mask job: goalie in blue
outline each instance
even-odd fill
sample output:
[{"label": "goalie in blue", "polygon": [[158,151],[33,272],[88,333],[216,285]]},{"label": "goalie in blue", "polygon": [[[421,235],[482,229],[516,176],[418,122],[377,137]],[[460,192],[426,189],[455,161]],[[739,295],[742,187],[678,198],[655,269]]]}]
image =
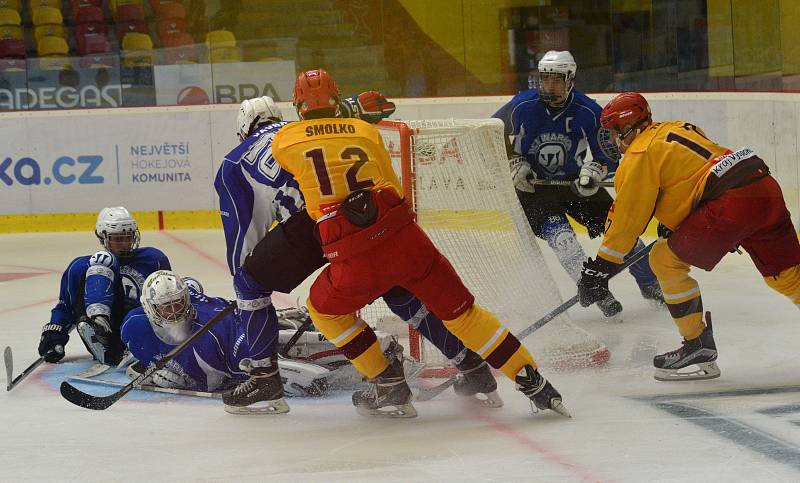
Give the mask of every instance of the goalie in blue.
[{"label": "goalie in blue", "polygon": [[101,210],[97,218],[95,234],[105,249],[91,255],[79,257],[73,260],[62,275],[58,304],[52,309],[50,321],[43,327],[38,349],[39,354],[48,362],[57,362],[63,358],[71,329],[76,326],[82,340],[93,357],[101,363],[112,365],[117,364],[122,359],[124,348],[120,340],[120,324],[127,311],[139,306],[139,299],[145,278],[156,270],[170,268],[169,261],[164,253],[154,247],[139,247],[140,235],[136,221],[124,207],[108,207]]},{"label": "goalie in blue", "polygon": [[[228,263],[232,276],[239,267],[267,290],[289,293],[319,268],[328,263],[314,234],[315,223],[308,215],[296,181],[275,162],[271,150],[272,138],[285,123],[278,107],[270,97],[264,97],[242,101],[237,121],[237,135],[242,143],[226,156],[216,176],[215,185],[220,201],[221,215],[226,239]],[[478,398],[482,404],[499,408],[503,403],[496,391],[496,382],[488,365],[476,354],[465,347],[418,299],[405,289],[396,287],[382,297],[392,312],[415,328],[457,366],[461,374],[454,388],[461,396]],[[338,102],[343,117],[356,117],[375,123],[394,112],[394,105],[374,90]],[[262,378],[260,384],[268,386],[267,378]],[[257,369],[254,374],[266,372]]]},{"label": "goalie in blue", "polygon": [[[567,218],[567,214],[586,228],[591,239],[604,233],[606,216],[613,203],[612,197],[600,184],[609,174],[615,172],[621,155],[599,139],[606,132],[601,130],[599,120],[601,108],[595,101],[573,88],[577,66],[569,51],[548,51],[538,63],[538,78],[532,79],[531,89],[519,93],[493,115],[504,122],[512,176],[520,202],[534,234],[545,240],[554,251],[561,265],[576,283],[587,257]],[[663,294],[646,258],[630,268],[644,298],[663,306]],[[597,304],[604,316],[613,321],[621,321],[622,306],[611,293]],[[571,180],[570,186],[537,185],[536,180]],[[640,239],[633,252],[644,248]]]}]

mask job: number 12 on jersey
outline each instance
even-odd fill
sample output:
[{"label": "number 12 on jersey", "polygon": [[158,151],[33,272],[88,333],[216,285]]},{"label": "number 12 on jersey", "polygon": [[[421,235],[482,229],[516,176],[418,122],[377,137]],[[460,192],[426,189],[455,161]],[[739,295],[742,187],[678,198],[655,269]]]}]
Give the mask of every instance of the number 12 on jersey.
[{"label": "number 12 on jersey", "polygon": [[[350,146],[343,149],[338,157],[350,166],[345,173],[344,178],[348,192],[352,192],[374,186],[374,182],[370,177],[362,180],[358,180],[358,172],[369,160],[366,152],[358,146]],[[323,148],[315,148],[304,152],[304,157],[312,162],[317,179],[319,183],[320,191],[322,196],[330,196],[334,194],[334,189],[326,161]]]}]

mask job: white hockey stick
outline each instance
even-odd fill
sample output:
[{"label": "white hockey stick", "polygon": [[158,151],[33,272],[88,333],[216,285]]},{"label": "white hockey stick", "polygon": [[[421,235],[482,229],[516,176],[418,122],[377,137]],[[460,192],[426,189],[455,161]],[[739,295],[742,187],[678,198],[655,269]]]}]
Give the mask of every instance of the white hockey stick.
[{"label": "white hockey stick", "polygon": [[[135,389],[152,392],[208,398],[219,399],[223,398],[221,393],[173,388],[167,388],[146,384],[135,386]],[[68,376],[68,379],[95,384],[116,387],[125,387],[128,383],[94,378],[90,377],[85,377],[78,375]]]},{"label": "white hockey stick", "polygon": [[[539,179],[534,180],[534,185],[541,186],[567,186],[571,185],[574,181],[566,180],[555,180]],[[601,181],[599,184],[600,187],[613,187],[614,185],[613,180],[608,180],[606,181]]]}]

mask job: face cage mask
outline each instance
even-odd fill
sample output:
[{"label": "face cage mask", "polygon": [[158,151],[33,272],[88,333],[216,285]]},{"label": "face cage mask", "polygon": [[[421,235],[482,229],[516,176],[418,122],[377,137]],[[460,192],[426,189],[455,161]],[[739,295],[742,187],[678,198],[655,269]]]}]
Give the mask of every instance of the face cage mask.
[{"label": "face cage mask", "polygon": [[[539,91],[539,96],[546,104],[556,106],[562,106],[566,101],[568,99],[574,85],[573,80],[567,73],[553,72],[539,72],[538,74],[529,76],[529,88],[535,88]],[[558,97],[554,94],[547,92],[544,87],[544,78],[549,77],[554,77],[559,76],[563,82],[565,91],[563,97]]]},{"label": "face cage mask", "polygon": [[[185,298],[160,304],[153,304],[152,307],[155,317],[151,320],[153,329],[157,336],[163,341],[167,343],[176,345],[181,343],[187,339],[191,334],[191,322],[195,317],[195,312],[193,307],[189,301]],[[189,304],[189,309],[186,308],[186,304]]]},{"label": "face cage mask", "polygon": [[612,134],[610,130],[606,128],[599,128],[597,135],[597,139],[599,147],[606,157],[615,162],[618,162],[622,157],[622,153],[618,145],[612,141]]},{"label": "face cage mask", "polygon": [[[111,233],[113,234],[104,233],[101,238],[104,248],[114,254],[122,258],[128,258],[132,256],[134,251],[138,248],[140,241],[140,233],[138,227],[134,232],[126,231],[122,233]],[[127,249],[112,249],[111,246],[112,241],[110,237],[126,237],[130,239],[129,248]]]}]

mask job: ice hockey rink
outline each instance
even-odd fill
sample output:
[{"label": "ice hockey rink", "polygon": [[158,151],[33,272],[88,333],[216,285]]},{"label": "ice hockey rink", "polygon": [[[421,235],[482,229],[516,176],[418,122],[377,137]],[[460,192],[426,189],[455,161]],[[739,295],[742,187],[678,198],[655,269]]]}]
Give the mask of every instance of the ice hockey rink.
[{"label": "ice hockey rink", "polygon": [[[551,412],[532,416],[527,399],[515,391],[511,382],[498,377],[504,408],[488,409],[466,405],[449,390],[433,401],[416,403],[419,417],[411,420],[374,420],[357,416],[347,391],[316,399],[290,399],[291,413],[277,416],[236,416],[224,413],[220,402],[183,396],[151,395],[135,391],[105,411],[91,411],[71,405],[58,394],[58,384],[89,356],[75,335],[67,347],[67,364],[44,365],[11,392],[2,392],[0,481],[404,481],[566,481],[772,481],[800,481],[800,322],[796,306],[768,289],[746,256],[728,255],[714,273],[698,272],[706,308],[712,310],[722,376],[717,380],[663,383],[652,379],[651,358],[655,352],[675,349],[679,344],[678,333],[666,311],[654,309],[640,298],[632,278],[621,274],[610,285],[625,307],[625,322],[612,326],[602,321],[596,308],[572,308],[572,320],[607,344],[613,356],[606,367],[575,372],[546,372],[574,416],[570,421]],[[1,235],[0,301],[3,317],[0,345],[11,345],[15,358],[15,376],[35,359],[40,330],[56,300],[61,272],[73,257],[94,252],[98,246],[91,233]],[[221,231],[143,231],[141,244],[157,246],[168,254],[176,271],[199,278],[209,294],[231,296]],[[574,287],[561,269],[552,270],[564,297],[574,295]],[[276,305],[292,305],[295,295],[275,297]],[[114,389],[89,386],[93,394],[108,394]],[[556,264],[546,246],[543,251],[551,266]],[[585,246],[595,248],[598,244],[582,238]]]}]

